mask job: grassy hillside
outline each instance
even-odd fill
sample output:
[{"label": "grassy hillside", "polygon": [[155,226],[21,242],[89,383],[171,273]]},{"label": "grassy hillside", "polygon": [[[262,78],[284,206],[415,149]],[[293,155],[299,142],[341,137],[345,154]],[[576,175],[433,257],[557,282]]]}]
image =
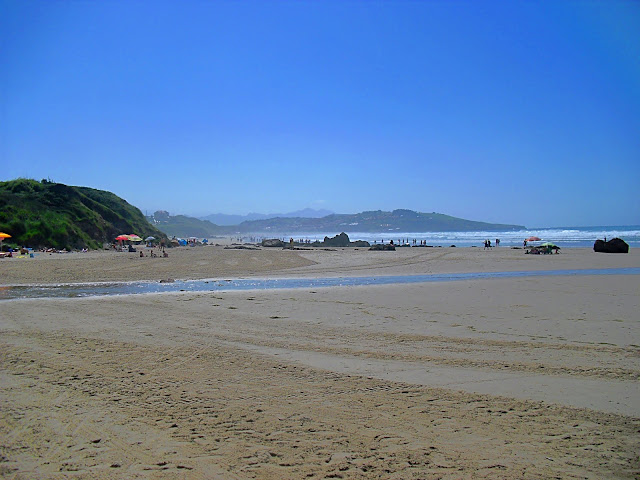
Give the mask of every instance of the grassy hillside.
[{"label": "grassy hillside", "polygon": [[206,238],[222,231],[218,226],[206,220],[202,220],[192,217],[181,215],[177,215],[168,217],[162,220],[155,219],[155,226],[170,236],[183,237],[193,237]]},{"label": "grassy hillside", "polygon": [[355,214],[334,214],[319,218],[278,218],[263,220],[247,221],[233,227],[237,232],[330,232],[335,231],[358,232],[382,232],[391,231],[414,232],[457,231],[487,231],[520,230],[526,227],[519,225],[486,223],[458,218],[438,213],[424,213],[400,209],[389,212],[385,211],[368,211]]},{"label": "grassy hillside", "polygon": [[424,213],[403,209],[391,211],[368,211],[355,214],[332,214],[321,218],[283,217],[246,221],[238,225],[222,226],[187,216],[170,216],[166,214],[160,219],[156,218],[155,223],[158,228],[170,235],[204,237],[218,235],[231,235],[239,233],[262,233],[268,235],[303,233],[352,232],[388,232],[393,231],[412,232],[463,231],[496,231],[525,229],[523,225],[499,224],[468,220],[438,213]]},{"label": "grassy hillside", "polygon": [[117,235],[134,233],[143,238],[150,236],[166,240],[166,235],[148,222],[140,210],[110,192],[84,187],[69,186],[44,180],[40,182],[23,178],[0,183],[0,230],[13,236],[8,242],[31,247],[78,248],[100,248],[104,242],[112,242]]}]

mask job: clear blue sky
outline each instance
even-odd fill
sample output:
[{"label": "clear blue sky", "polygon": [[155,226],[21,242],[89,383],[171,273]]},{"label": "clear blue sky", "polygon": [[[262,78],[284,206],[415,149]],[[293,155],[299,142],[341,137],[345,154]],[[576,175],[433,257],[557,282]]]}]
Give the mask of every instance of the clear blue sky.
[{"label": "clear blue sky", "polygon": [[340,213],[401,208],[442,213],[475,220],[542,226],[640,224],[640,1],[490,2],[480,1],[184,1],[0,1],[0,180],[27,177],[110,190],[146,212],[164,209],[173,214],[204,215],[209,213],[286,212],[306,207],[325,208]]}]

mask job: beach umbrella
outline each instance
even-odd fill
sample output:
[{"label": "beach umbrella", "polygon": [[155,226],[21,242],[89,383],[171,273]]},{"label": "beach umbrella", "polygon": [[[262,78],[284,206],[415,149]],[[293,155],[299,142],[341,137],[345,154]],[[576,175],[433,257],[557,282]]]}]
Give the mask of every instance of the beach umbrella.
[{"label": "beach umbrella", "polygon": [[151,236],[149,236],[145,238],[145,242],[146,240],[147,242],[155,240],[155,237]]},{"label": "beach umbrella", "polygon": [[129,235],[128,236],[130,241],[137,242],[142,241],[142,238],[135,234],[131,234]]},{"label": "beach umbrella", "polygon": [[542,239],[536,236],[532,236],[528,238],[525,240],[529,242],[532,241],[539,241]]},{"label": "beach umbrella", "polygon": [[115,240],[120,241],[125,241],[130,240],[130,236],[125,234],[123,234],[116,237]]},{"label": "beach umbrella", "polygon": [[558,248],[558,249],[561,247],[559,247],[554,244],[550,242],[546,242],[540,245],[541,247],[545,247]]}]

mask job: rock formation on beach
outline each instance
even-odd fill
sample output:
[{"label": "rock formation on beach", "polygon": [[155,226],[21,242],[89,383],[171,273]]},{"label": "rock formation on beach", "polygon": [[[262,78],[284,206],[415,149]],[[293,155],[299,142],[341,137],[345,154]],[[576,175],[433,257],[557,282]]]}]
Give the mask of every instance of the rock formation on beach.
[{"label": "rock formation on beach", "polygon": [[602,240],[596,240],[593,248],[595,252],[606,253],[629,253],[629,245],[623,240],[619,238],[614,238],[606,242]]},{"label": "rock formation on beach", "polygon": [[[343,232],[333,237],[325,236],[323,242],[317,241],[310,244],[305,244],[295,241],[291,244],[295,247],[305,246],[320,247],[368,247],[370,246],[369,242],[361,240],[350,242],[349,236]],[[271,247],[290,248],[290,245],[279,239],[263,239],[260,246],[267,247]]]},{"label": "rock formation on beach", "polygon": [[378,251],[394,251],[396,250],[395,245],[391,244],[375,244],[369,248],[369,250]]},{"label": "rock formation on beach", "polygon": [[265,239],[261,241],[261,246],[266,247],[279,247],[281,248],[285,246],[285,244],[282,240],[278,239]]},{"label": "rock formation on beach", "polygon": [[311,246],[336,247],[368,247],[370,246],[369,242],[364,241],[360,240],[351,242],[349,237],[344,231],[334,237],[325,236],[323,242],[314,242]]}]

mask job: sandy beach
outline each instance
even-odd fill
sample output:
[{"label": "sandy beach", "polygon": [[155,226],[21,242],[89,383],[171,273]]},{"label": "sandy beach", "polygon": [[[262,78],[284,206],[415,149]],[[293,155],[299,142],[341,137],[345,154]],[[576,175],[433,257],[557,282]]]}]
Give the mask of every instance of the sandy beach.
[{"label": "sandy beach", "polygon": [[[441,479],[640,478],[640,275],[547,276],[400,285],[159,294],[85,298],[0,301],[0,474],[3,478],[146,479],[298,479],[302,478],[385,479]],[[534,256],[509,248],[405,248],[392,252],[371,252],[365,249],[236,250],[221,247],[171,248],[168,258],[140,258],[137,254],[106,252],[58,254],[0,260],[1,285],[73,282],[216,278],[319,277],[640,267],[640,253],[634,250],[625,255],[597,254],[589,249],[568,249],[557,255]]]}]

